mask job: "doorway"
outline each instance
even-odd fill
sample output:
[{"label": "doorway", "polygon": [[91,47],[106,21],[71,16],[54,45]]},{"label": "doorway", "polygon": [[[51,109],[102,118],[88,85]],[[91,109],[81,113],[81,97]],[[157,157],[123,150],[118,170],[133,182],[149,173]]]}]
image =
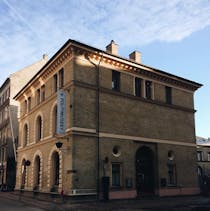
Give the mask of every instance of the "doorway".
[{"label": "doorway", "polygon": [[138,149],[136,153],[136,186],[137,194],[140,195],[145,196],[154,195],[154,154],[152,150],[148,147],[147,146],[143,146]]}]

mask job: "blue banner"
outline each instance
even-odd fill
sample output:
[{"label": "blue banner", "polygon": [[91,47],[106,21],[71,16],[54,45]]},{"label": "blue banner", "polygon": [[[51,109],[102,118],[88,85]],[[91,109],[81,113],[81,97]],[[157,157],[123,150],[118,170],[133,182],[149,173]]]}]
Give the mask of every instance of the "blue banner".
[{"label": "blue banner", "polygon": [[58,135],[60,135],[65,134],[66,128],[66,95],[65,91],[61,90],[58,90],[57,99],[57,130],[56,130]]}]

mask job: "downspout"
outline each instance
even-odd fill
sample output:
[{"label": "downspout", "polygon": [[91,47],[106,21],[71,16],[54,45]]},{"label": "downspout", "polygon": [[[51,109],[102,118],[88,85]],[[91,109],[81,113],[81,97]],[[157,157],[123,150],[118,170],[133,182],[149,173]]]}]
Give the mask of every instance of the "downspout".
[{"label": "downspout", "polygon": [[14,156],[16,162],[16,149],[15,140],[13,128],[13,124],[11,114],[11,109],[10,111],[11,107],[10,105],[8,111],[9,109],[9,115],[11,130],[12,140],[13,144]]},{"label": "downspout", "polygon": [[100,64],[103,58],[103,54],[102,52],[101,57],[98,63],[99,64],[96,64],[90,60],[90,59],[86,53],[85,57],[91,64],[95,66],[96,70],[96,84],[97,88],[96,95],[96,126],[97,144],[97,180],[97,200],[99,200],[99,196],[100,178],[100,139],[99,135],[100,129],[100,68]]}]

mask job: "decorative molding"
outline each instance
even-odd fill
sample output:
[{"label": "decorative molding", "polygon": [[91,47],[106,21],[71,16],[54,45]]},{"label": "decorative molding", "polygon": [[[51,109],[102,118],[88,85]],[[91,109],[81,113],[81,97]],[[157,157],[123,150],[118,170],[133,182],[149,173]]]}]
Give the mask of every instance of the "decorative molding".
[{"label": "decorative molding", "polygon": [[75,132],[73,131],[77,132],[81,132],[92,133],[96,133],[96,129],[83,128],[77,127],[72,127],[66,130],[68,131]]},{"label": "decorative molding", "polygon": [[110,138],[117,139],[130,140],[138,142],[145,142],[156,143],[165,144],[178,145],[183,146],[196,147],[196,144],[184,142],[175,141],[171,140],[165,140],[149,138],[133,136],[122,135],[109,133],[99,133],[99,137],[102,138]]}]

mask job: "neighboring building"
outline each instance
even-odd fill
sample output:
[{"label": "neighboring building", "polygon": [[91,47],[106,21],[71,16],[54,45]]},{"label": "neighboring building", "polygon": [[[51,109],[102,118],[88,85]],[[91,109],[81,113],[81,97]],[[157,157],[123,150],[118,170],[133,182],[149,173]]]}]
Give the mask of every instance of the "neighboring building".
[{"label": "neighboring building", "polygon": [[202,173],[207,176],[210,176],[210,138],[207,139],[202,137],[196,137],[197,149],[197,158],[198,166],[202,169]]},{"label": "neighboring building", "polygon": [[5,81],[0,88],[0,184],[2,188],[4,183],[5,188],[14,189],[15,185],[16,167],[16,146],[18,138],[18,122],[17,118],[18,104],[13,98],[23,87],[41,68],[45,64],[47,60],[44,54],[43,59],[25,68],[10,75]]},{"label": "neighboring building", "polygon": [[14,98],[20,102],[19,136],[19,144],[17,152],[17,172],[16,189],[35,190],[42,192],[62,192],[67,195],[86,194],[99,194],[102,190],[101,180],[105,181],[110,179],[109,192],[109,198],[131,198],[137,195],[157,195],[162,196],[200,193],[197,176],[197,169],[194,116],[195,112],[193,98],[194,92],[202,85],[197,83],[141,64],[141,54],[136,51],[130,54],[130,59],[126,59],[117,55],[118,46],[112,41],[107,47],[106,52],[73,40],[68,40],[61,48]]}]

